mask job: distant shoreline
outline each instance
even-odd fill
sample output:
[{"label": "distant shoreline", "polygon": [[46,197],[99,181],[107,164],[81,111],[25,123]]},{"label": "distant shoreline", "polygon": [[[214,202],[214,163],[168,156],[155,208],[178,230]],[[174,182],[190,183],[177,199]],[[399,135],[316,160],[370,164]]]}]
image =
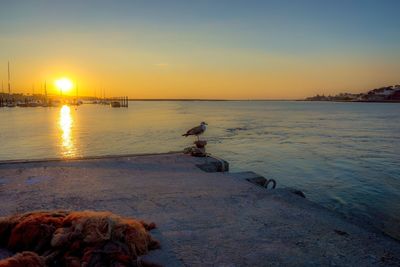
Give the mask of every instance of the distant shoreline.
[{"label": "distant shoreline", "polygon": [[158,102],[162,101],[169,102],[167,101],[186,102],[223,102],[221,101],[230,102],[285,102],[339,102],[344,103],[342,102],[349,103],[400,103],[400,101],[399,100],[395,100],[389,101],[390,100],[375,101],[371,101],[363,100],[357,101],[335,100],[316,100],[296,99],[129,99],[129,101],[138,102],[143,101],[147,101],[152,102],[150,101]]},{"label": "distant shoreline", "polygon": [[309,101],[313,101],[336,102],[351,102],[384,103],[400,103],[400,83],[395,85],[391,85],[373,89],[365,93],[357,93],[359,94],[351,93],[341,93],[337,95],[333,96],[329,95],[328,96],[322,95],[317,94],[316,96],[308,97],[304,100]]},{"label": "distant shoreline", "polygon": [[[400,100],[396,99],[390,100],[347,100],[331,99],[327,100],[319,99],[280,99],[190,99],[182,98],[184,99],[174,98],[169,99],[159,98],[149,99],[129,98],[128,101],[137,102],[143,101],[152,102],[166,102],[170,101],[183,102],[232,102],[303,102],[335,102],[358,103],[400,103]],[[46,97],[46,96],[39,94],[32,96],[33,95],[13,94],[11,95],[3,93],[0,93],[0,100],[6,101],[12,99],[12,101],[19,101],[37,99],[42,99]],[[103,100],[112,101],[116,97],[102,98],[97,98],[89,96],[81,96],[77,98],[87,101],[99,101]],[[67,95],[63,96],[69,99],[76,98],[73,96],[69,96]],[[50,94],[49,98],[56,98],[59,96],[51,95]]]},{"label": "distant shoreline", "polygon": [[214,102],[223,101],[301,101],[303,100],[289,99],[129,99],[129,101],[189,101],[187,102],[196,101],[209,101],[207,102],[216,101]]},{"label": "distant shoreline", "polygon": [[295,101],[313,102],[332,102],[349,103],[400,103],[400,100],[373,100],[375,101],[363,100],[352,101],[346,100],[297,100]]}]

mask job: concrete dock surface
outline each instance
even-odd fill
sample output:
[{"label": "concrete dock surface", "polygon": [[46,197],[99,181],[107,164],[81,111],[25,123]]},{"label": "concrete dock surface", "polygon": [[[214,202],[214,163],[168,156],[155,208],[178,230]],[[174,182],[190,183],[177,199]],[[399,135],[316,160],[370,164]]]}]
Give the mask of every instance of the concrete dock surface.
[{"label": "concrete dock surface", "polygon": [[221,170],[220,161],[214,159],[196,158],[179,153],[151,155],[110,157],[72,160],[52,160],[0,163],[0,216],[4,216],[27,211],[57,209],[110,211],[120,215],[133,217],[155,222],[158,228],[150,233],[161,242],[162,248],[151,252],[145,257],[150,260],[168,266],[400,266],[400,242],[356,224],[348,221],[339,215],[320,206],[294,193],[289,189],[279,187],[279,180],[277,189],[269,190],[251,183],[244,179],[245,174],[236,174],[228,172],[206,172],[197,166],[216,166],[217,170]]}]

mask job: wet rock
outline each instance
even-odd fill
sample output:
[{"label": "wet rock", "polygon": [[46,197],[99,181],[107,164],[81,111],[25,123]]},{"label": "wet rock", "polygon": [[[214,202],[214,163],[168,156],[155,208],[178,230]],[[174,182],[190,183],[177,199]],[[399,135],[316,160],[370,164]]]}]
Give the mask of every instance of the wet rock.
[{"label": "wet rock", "polygon": [[205,148],[206,144],[207,146],[207,141],[203,140],[197,140],[199,141],[195,141],[194,144],[195,144],[197,148]]},{"label": "wet rock", "polygon": [[296,189],[291,190],[292,193],[304,198],[306,198],[305,194],[301,191]]},{"label": "wet rock", "polygon": [[349,234],[347,232],[335,229],[334,228],[334,232],[339,235],[344,236],[348,236]]},{"label": "wet rock", "polygon": [[188,147],[183,150],[184,155],[185,154],[189,154],[196,157],[205,157],[206,155],[206,153],[205,148],[189,147]]}]

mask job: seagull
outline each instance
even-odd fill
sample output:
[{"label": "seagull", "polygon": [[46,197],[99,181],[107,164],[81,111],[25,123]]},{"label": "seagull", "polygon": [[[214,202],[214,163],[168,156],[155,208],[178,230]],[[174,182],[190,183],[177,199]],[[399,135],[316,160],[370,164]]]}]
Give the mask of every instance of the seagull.
[{"label": "seagull", "polygon": [[181,135],[186,137],[190,135],[196,135],[198,140],[199,140],[199,135],[203,134],[205,132],[207,123],[203,122],[201,122],[200,125],[193,128],[189,130],[185,133],[186,134]]}]

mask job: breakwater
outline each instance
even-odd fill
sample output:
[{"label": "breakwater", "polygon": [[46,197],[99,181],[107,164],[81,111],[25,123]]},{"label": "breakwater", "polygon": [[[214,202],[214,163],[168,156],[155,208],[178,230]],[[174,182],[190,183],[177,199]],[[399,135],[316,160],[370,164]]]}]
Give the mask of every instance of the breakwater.
[{"label": "breakwater", "polygon": [[[400,246],[398,242],[361,224],[348,221],[341,216],[322,207],[301,196],[297,190],[281,187],[271,190],[248,181],[256,178],[254,173],[229,173],[227,162],[212,158],[196,158],[178,153],[161,154],[83,158],[71,160],[38,160],[1,162],[0,167],[0,212],[2,216],[18,212],[47,209],[96,210],[107,210],[124,216],[137,217],[156,222],[158,229],[153,233],[161,243],[162,248],[147,255],[153,261],[169,266],[185,266],[232,265],[237,266],[284,265],[288,266],[311,265],[356,265],[369,266],[399,264]],[[215,172],[203,170],[205,165],[216,166]],[[222,164],[227,165],[222,168],[217,168]]]}]

